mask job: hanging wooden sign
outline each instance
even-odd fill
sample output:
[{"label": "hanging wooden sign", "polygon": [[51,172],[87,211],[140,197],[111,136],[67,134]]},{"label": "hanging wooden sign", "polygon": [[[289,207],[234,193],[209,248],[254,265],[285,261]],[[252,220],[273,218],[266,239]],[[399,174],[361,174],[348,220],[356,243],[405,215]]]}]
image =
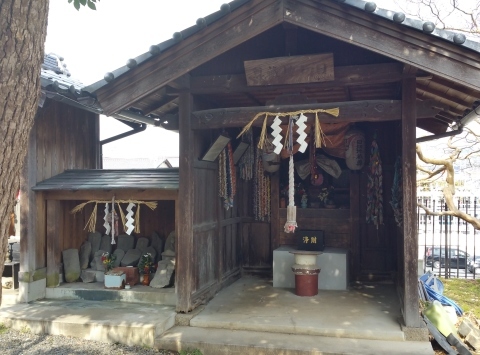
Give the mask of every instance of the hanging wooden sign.
[{"label": "hanging wooden sign", "polygon": [[258,60],[244,61],[247,82],[247,86],[274,85],[292,84],[334,81],[334,62],[332,53],[323,54],[299,56],[271,58]]}]

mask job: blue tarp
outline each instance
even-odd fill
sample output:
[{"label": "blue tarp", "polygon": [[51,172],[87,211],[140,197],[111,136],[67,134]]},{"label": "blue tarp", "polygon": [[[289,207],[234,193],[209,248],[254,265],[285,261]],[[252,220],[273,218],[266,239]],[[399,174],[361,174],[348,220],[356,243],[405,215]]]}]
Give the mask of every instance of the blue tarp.
[{"label": "blue tarp", "polygon": [[442,305],[455,307],[454,308],[458,316],[460,316],[463,314],[463,310],[454,301],[443,295],[444,287],[443,283],[434,275],[429,272],[423,275],[419,278],[424,286],[427,295],[430,301],[438,300]]}]

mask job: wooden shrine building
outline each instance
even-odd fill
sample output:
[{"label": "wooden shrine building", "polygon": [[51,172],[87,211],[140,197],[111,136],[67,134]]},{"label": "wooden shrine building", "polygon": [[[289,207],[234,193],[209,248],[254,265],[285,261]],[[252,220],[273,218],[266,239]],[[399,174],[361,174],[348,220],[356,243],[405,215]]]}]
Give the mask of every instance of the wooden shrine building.
[{"label": "wooden shrine building", "polygon": [[[281,159],[279,172],[268,174],[267,198],[270,213],[258,219],[252,206],[259,197],[255,180],[243,180],[237,170],[233,207],[226,210],[219,195],[219,163],[202,159],[221,134],[229,136],[234,149],[242,139],[235,139],[244,126],[260,113],[304,112],[311,132],[316,116],[308,111],[339,108],[338,118],[320,111],[317,116],[322,127],[341,125],[347,129],[354,126],[365,133],[365,163],[360,170],[348,170],[341,155],[319,149],[315,154],[324,154],[336,161],[341,170],[340,178],[323,177],[336,189],[337,205],[333,210],[309,206],[303,209],[297,200],[297,222],[300,229],[325,230],[325,246],[348,249],[349,281],[391,279],[396,283],[402,305],[405,326],[419,327],[417,286],[418,244],[416,229],[416,128],[422,128],[437,136],[449,134],[448,128],[461,129],[466,122],[475,117],[480,98],[480,45],[467,39],[462,35],[436,29],[433,24],[407,18],[402,14],[377,8],[375,3],[353,0],[235,0],[185,30],[174,33],[172,39],[151,47],[148,52],[128,61],[126,66],[105,75],[105,79],[83,89],[98,103],[104,113],[180,131],[180,155],[177,228],[176,273],[177,311],[188,312],[240,277],[245,272],[269,272],[272,267],[272,254],[277,247],[297,244],[295,235],[282,232],[287,215],[282,199],[288,161]],[[377,226],[366,222],[369,149],[375,137],[383,166],[383,223]],[[401,156],[401,227],[397,225],[390,203],[395,172],[395,161]],[[260,135],[264,120],[262,116],[253,123],[254,140]],[[334,134],[325,129],[327,149],[330,140],[344,141],[341,133]],[[308,159],[308,152],[294,154],[294,160]],[[266,125],[269,132],[274,117],[269,115]],[[282,126],[287,123],[288,117],[283,117]]]}]

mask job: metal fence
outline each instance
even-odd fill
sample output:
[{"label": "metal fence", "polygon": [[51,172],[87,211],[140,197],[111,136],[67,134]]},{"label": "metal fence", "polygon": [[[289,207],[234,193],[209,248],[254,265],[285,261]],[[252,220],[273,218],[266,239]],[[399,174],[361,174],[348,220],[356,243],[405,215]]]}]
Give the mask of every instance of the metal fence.
[{"label": "metal fence", "polygon": [[[439,216],[427,215],[422,207],[418,207],[417,212],[417,226],[419,245],[419,258],[424,260],[423,271],[425,272],[429,270],[438,275],[446,278],[452,277],[473,279],[480,278],[480,267],[478,270],[473,267],[469,267],[470,261],[476,256],[480,257],[480,230],[474,229],[472,225],[457,217],[451,216]],[[480,198],[469,196],[456,198],[457,207],[462,211],[475,217],[480,216]],[[444,198],[428,196],[419,196],[417,201],[433,212],[444,211],[447,209]]]}]

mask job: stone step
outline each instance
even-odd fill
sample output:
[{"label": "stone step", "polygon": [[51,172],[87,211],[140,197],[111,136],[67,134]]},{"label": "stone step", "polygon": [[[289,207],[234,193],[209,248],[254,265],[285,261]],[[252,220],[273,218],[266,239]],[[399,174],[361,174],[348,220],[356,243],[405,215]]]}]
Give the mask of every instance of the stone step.
[{"label": "stone step", "polygon": [[170,306],[150,305],[130,303],[72,300],[65,301],[55,300],[44,300],[27,304],[23,303],[0,308],[0,323],[17,330],[27,330],[36,334],[47,334],[69,336],[105,342],[117,342],[121,344],[153,347],[155,338],[170,328],[174,326],[176,313],[174,307]]},{"label": "stone step", "polygon": [[113,301],[133,303],[154,304],[172,306],[176,306],[176,296],[174,288],[157,289],[141,285],[135,285],[132,289],[114,290],[104,289],[103,284],[95,283],[77,283],[73,284],[64,284],[60,287],[50,288],[46,288],[46,299],[64,299],[92,301]]},{"label": "stone step", "polygon": [[180,326],[175,326],[155,339],[154,348],[175,351],[190,349],[199,349],[203,354],[214,355],[240,354],[245,355],[253,354],[274,355],[355,355],[378,354],[401,355],[407,354],[424,355],[434,355],[430,342],[399,341],[377,340],[329,337],[310,335],[284,334],[255,331],[220,329]]}]

